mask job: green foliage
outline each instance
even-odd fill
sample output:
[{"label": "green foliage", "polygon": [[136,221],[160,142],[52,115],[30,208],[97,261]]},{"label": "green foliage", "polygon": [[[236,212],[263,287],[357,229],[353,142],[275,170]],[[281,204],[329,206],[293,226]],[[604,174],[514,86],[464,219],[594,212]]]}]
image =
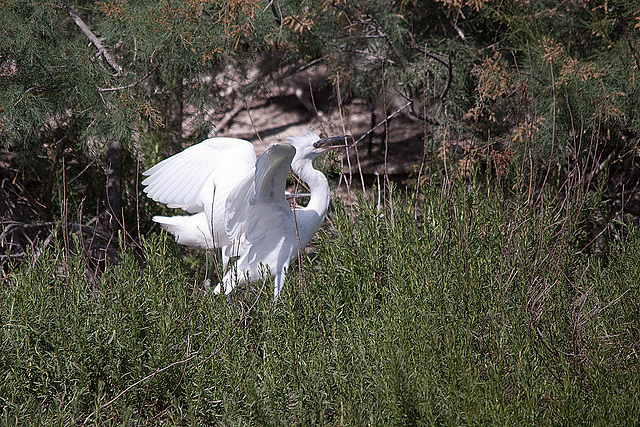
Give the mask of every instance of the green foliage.
[{"label": "green foliage", "polygon": [[[228,108],[229,99],[218,95],[228,82],[215,81],[225,66],[241,81],[251,68],[260,67],[260,76],[244,83],[247,96],[260,92],[265,80],[277,80],[313,61],[322,64],[335,90],[343,99],[362,98],[390,113],[410,102],[406,112],[425,122],[425,146],[490,176],[503,178],[512,164],[528,164],[537,192],[551,179],[555,185],[566,178],[565,169],[578,165],[586,178],[596,177],[611,168],[605,191],[611,199],[620,199],[620,193],[640,185],[637,163],[640,53],[637,4],[631,1],[556,2],[514,0],[496,3],[482,0],[452,0],[327,2],[314,0],[267,2],[248,0],[213,2],[206,0],[150,2],[136,0],[67,2],[92,30],[122,71],[114,69],[69,16],[62,2],[2,1],[0,49],[0,130],[4,146],[15,152],[28,152],[23,165],[30,176],[34,157],[41,161],[42,175],[61,175],[61,162],[54,162],[61,140],[82,169],[91,163],[105,169],[107,140],[115,137],[143,168],[209,133],[212,124],[205,121],[206,112]],[[101,212],[103,203],[95,198],[103,191],[81,191],[76,197]],[[128,217],[133,219],[136,192],[130,192],[124,205]],[[608,215],[616,217],[624,203],[620,200]],[[269,67],[260,61],[272,56],[278,59]],[[587,178],[583,184],[594,189],[595,181]],[[136,186],[130,178],[122,188]]]},{"label": "green foliage", "polygon": [[41,424],[105,423],[174,424],[441,424],[483,423],[498,424],[596,423],[637,422],[640,388],[637,357],[638,352],[640,232],[632,227],[626,243],[615,247],[607,263],[595,256],[575,253],[573,218],[560,203],[537,209],[508,201],[496,192],[445,184],[442,190],[432,185],[412,196],[384,193],[382,206],[362,198],[357,205],[334,204],[329,225],[316,241],[317,252],[293,269],[279,304],[272,306],[270,281],[235,291],[228,299],[204,292],[173,244],[158,236],[145,241],[145,263],[142,269],[126,251],[121,265],[112,266],[94,286],[84,276],[82,262],[65,256],[64,246],[47,250],[32,263],[11,274],[0,290],[2,330],[0,400],[4,422],[9,425],[25,419]]},{"label": "green foliage", "polygon": [[473,69],[472,75],[476,78],[476,106],[470,110],[468,118],[483,130],[484,138],[514,148],[520,153],[532,152],[535,161],[561,167],[574,162],[582,163],[586,170],[591,170],[610,153],[630,162],[629,151],[637,144],[638,88],[636,83],[639,64],[638,57],[637,7],[626,1],[600,2],[566,2],[559,6],[552,2],[512,1],[497,9],[487,4],[486,11],[491,18],[504,24],[496,35],[498,41],[485,51],[485,59]]},{"label": "green foliage", "polygon": [[[203,111],[223,104],[215,77],[225,65],[235,69],[241,80],[262,57],[277,56],[278,68],[262,70],[261,78],[278,80],[285,70],[318,60],[326,68],[337,93],[380,103],[387,113],[411,100],[414,114],[424,121],[428,169],[447,176],[442,182],[430,175],[411,196],[393,188],[346,206],[338,200],[315,244],[316,252],[295,266],[278,305],[272,306],[269,280],[223,298],[203,292],[191,258],[186,260],[173,243],[155,235],[142,240],[144,261],[141,265],[123,243],[122,263],[110,266],[96,282],[84,262],[59,240],[26,256],[29,262],[4,273],[0,293],[0,405],[3,424],[222,424],[606,424],[639,422],[640,232],[624,215],[639,212],[632,195],[638,187],[638,73],[640,66],[637,3],[630,1],[381,1],[125,1],[69,1],[123,70],[110,66],[58,2],[0,0],[0,133],[5,147],[22,158],[20,174],[32,180],[37,200],[54,197],[47,209],[83,221],[82,210],[101,213],[107,140],[114,138],[124,144],[123,175],[127,227],[149,217],[152,202],[140,197],[138,171],[209,132]],[[183,105],[193,107],[193,132],[182,141]],[[259,91],[262,79],[246,86]],[[469,177],[483,184],[461,185]]]}]

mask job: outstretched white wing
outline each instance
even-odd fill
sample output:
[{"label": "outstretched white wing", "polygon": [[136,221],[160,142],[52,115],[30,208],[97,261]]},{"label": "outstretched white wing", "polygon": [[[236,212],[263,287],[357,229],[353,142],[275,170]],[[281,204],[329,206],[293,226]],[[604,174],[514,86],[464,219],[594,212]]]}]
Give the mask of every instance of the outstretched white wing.
[{"label": "outstretched white wing", "polygon": [[202,212],[212,204],[214,191],[224,190],[229,191],[239,183],[256,165],[256,155],[252,144],[245,140],[230,138],[212,138],[192,146],[177,154],[157,164],[143,173],[147,178],[141,183],[147,187],[143,190],[155,201],[166,204],[172,208],[181,208],[191,213]]},{"label": "outstretched white wing", "polygon": [[225,220],[226,230],[230,240],[236,242],[234,247],[224,248],[228,256],[240,255],[248,263],[252,263],[257,260],[265,263],[269,263],[268,255],[275,255],[274,251],[292,226],[293,216],[291,209],[285,198],[286,181],[292,160],[296,152],[293,146],[286,144],[277,144],[269,147],[258,159],[255,166],[255,175],[246,177],[228,196],[225,206]]}]

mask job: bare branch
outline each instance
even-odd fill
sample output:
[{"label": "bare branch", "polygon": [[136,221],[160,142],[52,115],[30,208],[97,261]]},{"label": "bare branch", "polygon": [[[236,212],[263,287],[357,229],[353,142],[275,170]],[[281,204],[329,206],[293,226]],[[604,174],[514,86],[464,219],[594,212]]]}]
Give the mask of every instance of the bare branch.
[{"label": "bare branch", "polygon": [[295,16],[291,15],[292,19],[293,19],[300,25],[306,29],[310,33],[324,43],[328,45],[336,48],[341,50],[345,52],[354,53],[362,55],[375,59],[384,61],[393,65],[397,65],[395,61],[391,60],[392,59],[382,57],[373,53],[357,49],[352,49],[341,46],[324,38],[312,30],[304,23],[299,20]]},{"label": "bare branch", "polygon": [[448,72],[447,82],[446,83],[445,88],[440,96],[440,101],[444,102],[447,96],[449,89],[450,89],[453,78],[453,73],[452,66],[451,55],[449,52],[448,62],[447,66]]},{"label": "bare branch", "polygon": [[464,41],[466,41],[466,37],[462,31],[458,26],[456,22],[449,17],[449,19],[450,23],[460,38]]},{"label": "bare branch", "polygon": [[400,54],[393,42],[383,30],[381,25],[378,22],[373,16],[369,15],[369,17],[376,31],[380,37],[384,38],[387,43],[400,63],[404,63],[405,61],[404,57]]},{"label": "bare branch", "polygon": [[98,91],[102,92],[106,92],[122,90],[127,89],[134,87],[140,83],[145,80],[157,69],[160,64],[157,64],[154,68],[149,71],[146,75],[137,81],[128,85],[124,86],[120,86],[111,88],[102,88],[98,87]]},{"label": "bare branch", "polygon": [[237,104],[232,110],[227,113],[219,123],[214,125],[214,129],[213,134],[218,134],[238,113],[246,108],[246,104],[242,103]]},{"label": "bare branch", "polygon": [[426,48],[422,48],[422,47],[418,45],[413,34],[409,32],[409,37],[411,41],[412,47],[419,52],[439,62],[443,65],[445,66],[449,66],[450,62],[448,63],[444,60],[436,55],[426,51]]},{"label": "bare branch", "polygon": [[70,7],[64,0],[59,0],[62,7],[76,24],[95,46],[98,50],[98,54],[102,55],[110,66],[116,71],[116,75],[121,74],[123,70],[120,66],[102,44],[96,36],[83,21]]},{"label": "bare branch", "polygon": [[[130,385],[122,391],[112,399],[105,404],[98,409],[102,409],[108,407],[116,401],[123,395],[133,388],[142,383],[171,368],[176,365],[185,364],[194,358],[198,355],[197,351],[196,353],[182,360],[176,361],[162,368],[158,369],[152,373]],[[83,424],[86,425],[94,415],[96,415],[97,410],[95,410],[88,415]]]},{"label": "bare branch", "polygon": [[409,101],[395,111],[390,114],[386,117],[379,123],[373,127],[366,133],[360,137],[357,141],[355,141],[353,145],[355,146],[356,145],[365,138],[377,128],[382,125],[386,123],[392,118],[411,105],[412,101]]}]

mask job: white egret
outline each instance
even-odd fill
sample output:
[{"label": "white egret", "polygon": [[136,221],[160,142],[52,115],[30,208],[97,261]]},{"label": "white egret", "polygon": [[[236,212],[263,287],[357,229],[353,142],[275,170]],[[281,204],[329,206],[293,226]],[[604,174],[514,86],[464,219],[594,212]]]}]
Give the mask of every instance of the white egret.
[{"label": "white egret", "polygon": [[[313,167],[312,163],[315,158],[328,151],[345,145],[332,145],[337,141],[343,141],[347,136],[320,139],[314,132],[291,138],[287,142],[271,145],[258,159],[251,143],[245,140],[230,138],[212,138],[190,147],[143,172],[147,177],[142,183],[149,198],[173,208],[181,208],[194,215],[168,217],[156,216],[152,219],[175,237],[178,243],[202,249],[221,248],[225,275],[213,292],[231,292],[235,285],[260,276],[262,267],[274,277],[274,299],[277,299],[284,283],[287,268],[318,230],[326,214],[330,196],[328,182],[324,174]],[[286,178],[290,167],[310,188],[310,200],[306,207],[292,210],[285,197]],[[234,268],[228,268],[229,259],[237,257]]]}]

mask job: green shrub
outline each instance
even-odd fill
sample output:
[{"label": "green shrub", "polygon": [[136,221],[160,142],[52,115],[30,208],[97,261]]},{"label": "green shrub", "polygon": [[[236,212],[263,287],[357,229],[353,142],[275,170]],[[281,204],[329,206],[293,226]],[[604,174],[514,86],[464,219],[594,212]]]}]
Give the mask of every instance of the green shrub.
[{"label": "green shrub", "polygon": [[86,279],[82,262],[64,256],[64,247],[52,248],[8,277],[1,289],[2,365],[1,404],[5,423],[26,419],[43,424],[102,423],[236,424],[494,423],[633,423],[639,397],[638,362],[640,232],[632,227],[624,243],[616,243],[606,264],[601,257],[577,252],[560,205],[537,210],[505,199],[498,192],[448,184],[428,187],[411,196],[392,189],[388,204],[380,206],[363,198],[352,206],[336,201],[327,225],[316,240],[317,251],[293,268],[279,304],[272,306],[270,281],[235,290],[228,299],[203,292],[201,283],[171,242],[156,237],[146,241],[144,266],[125,251],[121,265],[112,265],[95,286]]}]

